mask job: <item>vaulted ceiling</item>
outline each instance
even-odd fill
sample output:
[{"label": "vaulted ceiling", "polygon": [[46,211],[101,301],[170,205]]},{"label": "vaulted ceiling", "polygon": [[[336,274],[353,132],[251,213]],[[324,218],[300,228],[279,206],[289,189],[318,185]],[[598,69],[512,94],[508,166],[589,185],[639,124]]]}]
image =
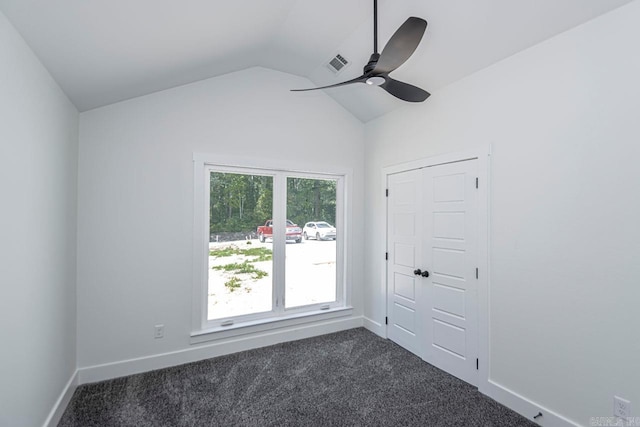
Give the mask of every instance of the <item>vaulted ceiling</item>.
[{"label": "vaulted ceiling", "polygon": [[[138,96],[254,66],[262,66],[309,78],[312,84],[327,85],[358,76],[372,51],[372,0],[246,0],[226,1],[204,0],[0,0],[0,8],[18,30],[79,110],[83,111]],[[408,16],[419,16],[430,22],[423,41],[409,61],[393,73],[394,78],[419,86],[432,93],[451,83],[544,40],[631,1],[625,0],[379,0],[379,43],[380,49]],[[364,123],[406,104],[377,88],[359,84],[325,91]],[[351,63],[337,75],[325,66],[337,52]]]}]

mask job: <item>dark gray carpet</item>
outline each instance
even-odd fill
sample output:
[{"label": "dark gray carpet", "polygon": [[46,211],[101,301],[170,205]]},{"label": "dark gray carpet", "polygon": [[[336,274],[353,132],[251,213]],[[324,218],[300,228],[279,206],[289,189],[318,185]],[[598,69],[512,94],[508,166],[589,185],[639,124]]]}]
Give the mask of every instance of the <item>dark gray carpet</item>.
[{"label": "dark gray carpet", "polygon": [[366,330],[360,328],[332,334],[229,355],[175,367],[83,386],[77,389],[59,424],[60,427],[128,426],[394,426],[536,426],[524,418],[481,394],[471,386],[433,367],[390,341],[382,339]]}]

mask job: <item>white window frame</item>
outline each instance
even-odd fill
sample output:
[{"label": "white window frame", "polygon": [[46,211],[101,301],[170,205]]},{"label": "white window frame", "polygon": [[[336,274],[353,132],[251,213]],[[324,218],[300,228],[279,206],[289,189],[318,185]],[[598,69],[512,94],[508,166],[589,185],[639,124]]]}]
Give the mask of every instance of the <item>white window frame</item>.
[{"label": "white window frame", "polygon": [[[329,167],[320,172],[309,167],[287,167],[286,161],[278,162],[247,158],[229,158],[216,155],[196,153],[194,157],[194,209],[192,327],[191,344],[254,332],[351,315],[348,254],[346,249],[349,239],[351,170],[339,170]],[[211,171],[266,176],[273,176],[273,215],[274,225],[273,238],[272,311],[212,320],[208,320],[208,275],[209,239],[209,195],[210,175]],[[339,231],[336,243],[336,300],[332,302],[288,308],[281,296],[285,296],[285,256],[286,246],[284,226],[286,218],[287,178],[322,179],[336,179],[336,227]]]}]

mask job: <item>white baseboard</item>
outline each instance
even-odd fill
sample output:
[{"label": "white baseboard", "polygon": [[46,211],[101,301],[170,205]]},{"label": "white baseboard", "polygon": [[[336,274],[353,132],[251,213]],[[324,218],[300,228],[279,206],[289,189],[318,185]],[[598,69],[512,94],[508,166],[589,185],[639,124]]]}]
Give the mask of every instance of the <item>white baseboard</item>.
[{"label": "white baseboard", "polygon": [[[501,404],[544,427],[581,427],[580,424],[566,418],[561,415],[538,404],[501,385],[489,380],[485,387],[481,387],[480,391]],[[543,415],[535,420],[532,418],[539,413]]]},{"label": "white baseboard", "polygon": [[336,319],[293,327],[279,329],[269,332],[232,338],[206,345],[195,345],[187,349],[144,357],[82,368],[78,369],[78,384],[85,384],[175,366],[219,356],[272,345],[326,334],[355,328],[363,326],[363,318],[359,316],[346,318]]},{"label": "white baseboard", "polygon": [[364,316],[363,321],[363,326],[368,330],[376,334],[381,337],[386,339],[387,338],[385,325],[384,325]]},{"label": "white baseboard", "polygon": [[58,424],[74,393],[78,385],[78,370],[74,371],[74,372],[59,396],[45,421],[42,427],[56,427]]}]

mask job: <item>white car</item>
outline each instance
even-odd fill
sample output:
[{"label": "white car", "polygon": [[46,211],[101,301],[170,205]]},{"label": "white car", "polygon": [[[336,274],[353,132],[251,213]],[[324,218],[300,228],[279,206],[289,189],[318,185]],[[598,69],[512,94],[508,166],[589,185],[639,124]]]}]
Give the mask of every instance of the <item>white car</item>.
[{"label": "white car", "polygon": [[323,221],[317,222],[310,222],[306,223],[303,229],[303,236],[306,241],[310,238],[314,238],[317,240],[336,240],[336,228],[328,223]]}]

